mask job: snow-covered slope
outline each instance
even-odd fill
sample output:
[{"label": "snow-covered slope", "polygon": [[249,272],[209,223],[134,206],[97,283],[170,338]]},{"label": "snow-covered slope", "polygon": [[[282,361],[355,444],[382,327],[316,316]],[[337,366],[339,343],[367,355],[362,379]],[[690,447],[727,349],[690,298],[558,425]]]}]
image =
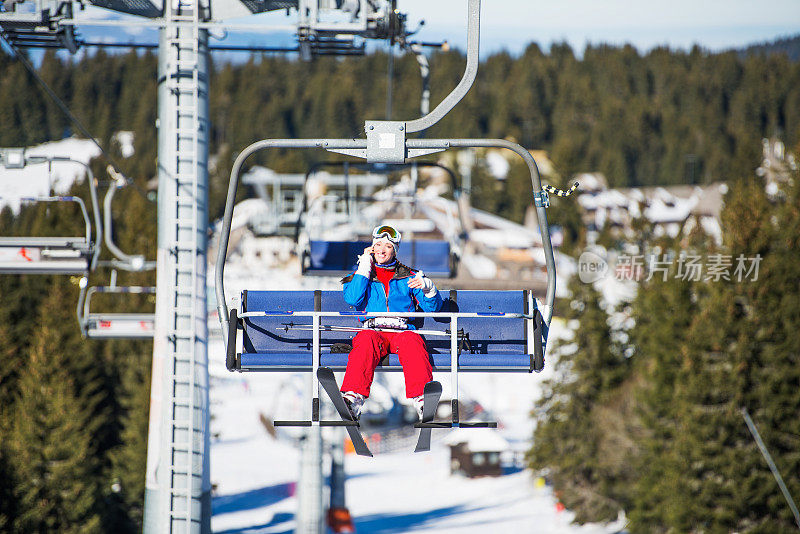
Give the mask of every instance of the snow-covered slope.
[{"label": "snow-covered slope", "polygon": [[[57,161],[50,164],[38,164],[30,165],[22,169],[6,169],[0,166],[0,209],[7,205],[15,212],[19,212],[20,202],[19,197],[30,196],[43,196],[48,195],[51,189],[57,194],[63,194],[67,192],[75,181],[85,176],[86,170],[82,165],[73,162]],[[70,138],[47,143],[26,149],[26,156],[68,157],[88,165],[91,159],[99,155],[100,150],[92,141],[84,139]]]}]

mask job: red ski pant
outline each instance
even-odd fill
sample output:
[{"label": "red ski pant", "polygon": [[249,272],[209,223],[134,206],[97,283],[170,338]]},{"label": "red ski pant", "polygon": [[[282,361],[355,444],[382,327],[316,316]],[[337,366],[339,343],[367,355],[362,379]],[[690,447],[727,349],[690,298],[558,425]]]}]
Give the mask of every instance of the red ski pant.
[{"label": "red ski pant", "polygon": [[366,329],[359,332],[354,338],[341,388],[341,392],[352,391],[368,397],[374,376],[374,371],[381,359],[389,353],[396,353],[403,368],[407,397],[412,398],[423,394],[425,384],[432,380],[432,368],[424,341],[420,335],[410,330],[399,332],[385,332]]}]

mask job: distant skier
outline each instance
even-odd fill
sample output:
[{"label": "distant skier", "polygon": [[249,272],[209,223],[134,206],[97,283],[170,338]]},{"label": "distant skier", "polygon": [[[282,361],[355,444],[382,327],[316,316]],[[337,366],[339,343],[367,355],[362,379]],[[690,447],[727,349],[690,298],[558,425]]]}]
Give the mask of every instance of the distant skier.
[{"label": "distant skier", "polygon": [[391,316],[391,312],[412,312],[416,310],[415,303],[425,312],[438,312],[444,302],[433,282],[420,271],[412,269],[397,261],[396,257],[401,238],[400,232],[387,224],[374,228],[372,245],[366,248],[359,258],[356,271],[342,279],[344,300],[360,311],[375,312],[390,312],[385,316],[367,318],[364,322],[366,329],[361,331],[354,337],[341,389],[344,398],[354,417],[358,419],[364,402],[369,395],[375,369],[382,358],[390,353],[396,353],[403,368],[407,397],[411,399],[419,417],[422,418],[423,392],[425,384],[432,380],[432,368],[423,338],[414,331],[415,326],[405,318]]}]

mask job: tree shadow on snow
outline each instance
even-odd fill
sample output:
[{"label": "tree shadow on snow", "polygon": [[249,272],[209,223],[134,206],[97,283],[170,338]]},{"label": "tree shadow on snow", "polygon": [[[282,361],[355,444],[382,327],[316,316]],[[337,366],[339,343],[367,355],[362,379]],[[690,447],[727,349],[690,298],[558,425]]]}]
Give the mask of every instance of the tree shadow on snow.
[{"label": "tree shadow on snow", "polygon": [[[276,513],[269,522],[259,525],[253,525],[239,529],[232,529],[221,531],[217,531],[213,534],[246,534],[259,532],[264,529],[283,523],[293,520],[295,516],[293,513],[282,512],[280,513]],[[273,533],[274,534],[290,534],[295,531],[292,528],[287,530]]]},{"label": "tree shadow on snow", "polygon": [[294,495],[296,483],[292,482],[287,482],[235,494],[212,497],[212,515],[216,515],[253,509],[271,505]]},{"label": "tree shadow on snow", "polygon": [[462,505],[457,505],[413,513],[377,514],[362,516],[354,518],[354,524],[357,532],[363,532],[373,534],[391,534],[407,532],[416,528],[421,528],[427,523],[448,516],[477,511],[481,509]]}]

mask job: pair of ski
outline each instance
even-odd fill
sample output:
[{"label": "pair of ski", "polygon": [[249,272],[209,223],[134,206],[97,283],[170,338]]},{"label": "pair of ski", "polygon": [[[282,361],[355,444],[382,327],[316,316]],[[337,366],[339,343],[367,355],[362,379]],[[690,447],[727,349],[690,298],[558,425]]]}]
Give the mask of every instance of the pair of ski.
[{"label": "pair of ski", "polygon": [[[330,368],[320,367],[317,371],[317,377],[321,385],[333,403],[342,420],[349,424],[345,426],[356,453],[363,456],[373,456],[362,436],[358,428],[358,422],[354,420],[348,408],[340,391],[333,372]],[[422,422],[417,425],[420,429],[420,433],[416,447],[414,452],[430,451],[431,429],[437,427],[433,421],[442,392],[442,387],[439,382],[431,381],[425,385]]]}]

